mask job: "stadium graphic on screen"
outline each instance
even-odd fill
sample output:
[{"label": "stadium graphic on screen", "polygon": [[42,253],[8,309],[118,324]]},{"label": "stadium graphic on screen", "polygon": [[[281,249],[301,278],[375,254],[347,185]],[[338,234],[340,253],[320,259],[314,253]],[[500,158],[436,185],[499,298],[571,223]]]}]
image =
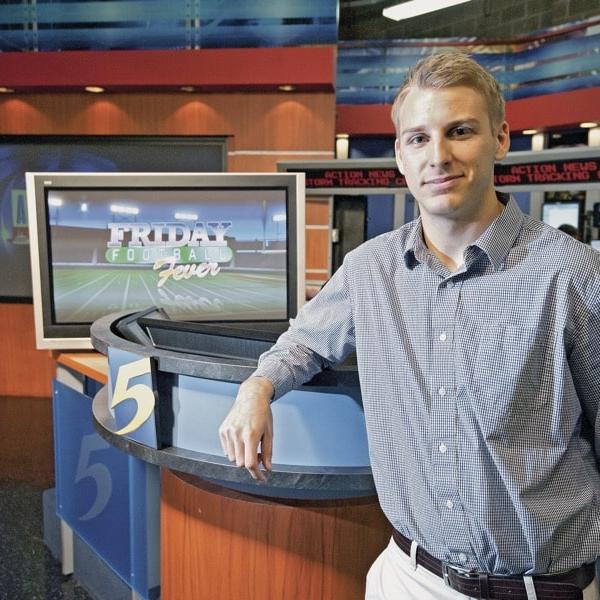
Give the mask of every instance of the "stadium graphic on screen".
[{"label": "stadium graphic on screen", "polygon": [[[109,312],[131,309],[139,310],[152,305],[163,308],[170,318],[180,320],[243,318],[286,319],[287,313],[285,190],[153,190],[149,191],[107,190],[53,190],[46,195],[50,219],[50,248],[52,265],[54,321],[58,323],[91,322]],[[172,220],[164,220],[169,211]]]}]

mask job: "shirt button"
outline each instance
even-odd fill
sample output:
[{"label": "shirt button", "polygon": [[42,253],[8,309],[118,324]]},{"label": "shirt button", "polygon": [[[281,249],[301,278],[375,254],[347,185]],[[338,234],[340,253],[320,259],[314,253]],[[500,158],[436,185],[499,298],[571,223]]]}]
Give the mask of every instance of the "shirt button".
[{"label": "shirt button", "polygon": [[449,499],[448,499],[445,504],[448,509],[453,509],[454,505],[453,501]]},{"label": "shirt button", "polygon": [[454,285],[455,285],[453,281],[448,281],[447,283],[447,287],[450,289],[454,287]]},{"label": "shirt button", "polygon": [[460,553],[458,557],[460,562],[464,564],[465,563],[467,562],[467,555],[464,553]]},{"label": "shirt button", "polygon": [[447,340],[447,334],[446,332],[442,332],[439,336],[439,340],[443,342]]},{"label": "shirt button", "polygon": [[438,389],[438,394],[443,397],[444,396],[446,395],[446,390],[443,386]]},{"label": "shirt button", "polygon": [[438,447],[439,452],[443,454],[446,453],[447,449],[447,447],[444,443],[440,443]]}]

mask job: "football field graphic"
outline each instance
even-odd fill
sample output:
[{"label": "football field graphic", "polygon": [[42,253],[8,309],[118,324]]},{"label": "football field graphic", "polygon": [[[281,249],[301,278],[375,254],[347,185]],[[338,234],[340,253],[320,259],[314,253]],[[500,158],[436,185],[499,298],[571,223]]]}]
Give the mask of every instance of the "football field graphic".
[{"label": "football field graphic", "polygon": [[53,319],[55,323],[88,323],[112,312],[142,310],[159,306],[173,320],[239,320],[286,319],[288,303],[288,273],[286,196],[284,190],[244,189],[204,190],[121,190],[112,188],[104,190],[51,190],[48,195]]},{"label": "football field graphic", "polygon": [[249,319],[286,318],[281,309],[286,303],[286,274],[259,271],[241,272],[222,270],[217,277],[190,278],[184,281],[169,280],[161,288],[157,287],[158,273],[151,268],[134,266],[120,267],[102,267],[66,266],[54,267],[54,280],[55,317],[58,322],[90,322],[104,314],[131,309],[135,311],[154,306],[162,307],[172,319],[182,320],[235,318],[241,316]]}]

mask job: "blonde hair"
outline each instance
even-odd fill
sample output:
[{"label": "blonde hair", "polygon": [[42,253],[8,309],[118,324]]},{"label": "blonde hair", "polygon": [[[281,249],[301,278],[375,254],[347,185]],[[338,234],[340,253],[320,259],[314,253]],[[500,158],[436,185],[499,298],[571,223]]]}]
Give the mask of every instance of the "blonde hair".
[{"label": "blonde hair", "polygon": [[469,87],[481,93],[486,100],[492,131],[505,120],[505,103],[497,80],[484,68],[464,53],[457,51],[452,51],[432,55],[422,59],[409,70],[407,77],[396,95],[391,112],[392,121],[399,132],[400,110],[405,97],[412,88],[444,88],[456,86],[464,86]]}]

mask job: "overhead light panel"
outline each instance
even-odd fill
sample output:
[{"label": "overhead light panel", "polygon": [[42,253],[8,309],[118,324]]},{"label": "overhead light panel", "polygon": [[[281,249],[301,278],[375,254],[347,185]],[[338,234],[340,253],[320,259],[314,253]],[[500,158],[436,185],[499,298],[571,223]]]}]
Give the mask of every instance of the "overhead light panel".
[{"label": "overhead light panel", "polygon": [[522,131],[523,135],[534,135],[540,132],[536,129],[526,129]]},{"label": "overhead light panel", "polygon": [[468,2],[469,0],[411,0],[394,5],[382,10],[383,16],[398,21],[407,19]]},{"label": "overhead light panel", "polygon": [[109,208],[110,212],[118,214],[133,215],[138,215],[140,211],[139,212],[139,208],[135,207],[121,205],[111,204]]},{"label": "overhead light panel", "polygon": [[174,216],[176,220],[187,221],[197,221],[199,216],[195,213],[179,212],[175,212]]},{"label": "overhead light panel", "polygon": [[579,127],[582,128],[589,129],[594,128],[598,126],[598,123],[596,122],[583,122],[579,124]]},{"label": "overhead light panel", "polygon": [[92,93],[102,93],[105,91],[104,88],[103,88],[99,86],[86,86],[85,89],[85,91]]},{"label": "overhead light panel", "polygon": [[349,134],[345,133],[337,133],[335,141],[335,159],[349,159],[349,149],[350,147]]}]

